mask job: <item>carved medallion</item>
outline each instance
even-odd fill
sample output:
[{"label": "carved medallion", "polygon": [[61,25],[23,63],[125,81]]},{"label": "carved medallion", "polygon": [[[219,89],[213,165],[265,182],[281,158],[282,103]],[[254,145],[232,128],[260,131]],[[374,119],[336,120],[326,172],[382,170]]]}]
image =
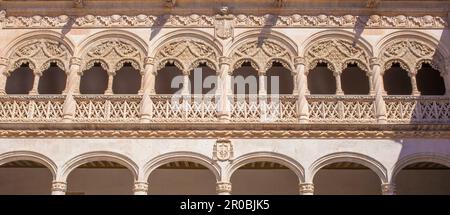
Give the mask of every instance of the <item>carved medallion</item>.
[{"label": "carved medallion", "polygon": [[234,32],[233,17],[228,15],[217,15],[215,21],[215,35],[220,38],[223,39],[227,39],[231,37],[234,37]]},{"label": "carved medallion", "polygon": [[215,144],[213,150],[213,160],[224,161],[228,161],[233,159],[233,147],[231,142],[229,139],[225,139],[221,138],[222,139],[218,139]]}]

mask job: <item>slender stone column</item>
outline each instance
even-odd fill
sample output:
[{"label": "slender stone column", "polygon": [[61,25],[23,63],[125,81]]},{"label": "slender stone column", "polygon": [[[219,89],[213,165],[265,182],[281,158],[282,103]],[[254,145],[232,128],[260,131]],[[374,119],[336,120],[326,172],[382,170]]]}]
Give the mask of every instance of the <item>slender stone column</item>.
[{"label": "slender stone column", "polygon": [[415,96],[419,96],[421,94],[419,90],[418,90],[416,78],[416,72],[412,72],[414,73],[410,73],[410,77],[412,89],[412,95]]},{"label": "slender stone column", "polygon": [[369,95],[374,96],[376,92],[374,84],[374,76],[371,72],[369,76],[368,75],[369,81]]},{"label": "slender stone column", "polygon": [[38,86],[41,75],[42,77],[42,72],[34,72],[34,77],[33,86],[31,90],[29,91],[29,95],[36,95],[40,94],[38,92]]},{"label": "slender stone column", "polygon": [[64,89],[63,94],[67,94],[70,92],[74,94],[79,94],[80,83],[81,77],[81,58],[76,57],[72,57],[70,60],[69,70],[67,73],[67,77],[65,91]]},{"label": "slender stone column", "polygon": [[7,68],[8,70],[9,60],[6,58],[1,57],[0,60],[0,95],[4,95],[6,94],[6,90],[5,90],[8,73]]},{"label": "slender stone column", "polygon": [[300,183],[299,186],[299,194],[302,195],[314,195],[314,184],[312,183]]},{"label": "slender stone column", "polygon": [[384,93],[383,79],[381,71],[381,62],[379,58],[371,58],[370,61],[372,71],[371,71],[373,78],[374,85],[375,91],[375,108],[377,120],[378,123],[382,123],[383,124],[387,122],[386,113],[386,105],[383,98]]},{"label": "slender stone column", "polygon": [[218,195],[231,195],[232,188],[232,184],[229,182],[217,182],[216,185],[216,191]]},{"label": "slender stone column", "polygon": [[333,73],[335,74],[334,75],[336,80],[336,93],[334,94],[339,95],[343,95],[344,93],[342,89],[341,80],[341,71],[337,71]]},{"label": "slender stone column", "polygon": [[156,72],[154,71],[155,59],[151,57],[146,57],[145,60],[144,70],[142,74],[142,78],[141,85],[140,94],[149,93],[147,94],[152,95],[156,94],[155,89]]},{"label": "slender stone column", "polygon": [[134,182],[134,186],[133,191],[134,195],[147,195],[148,193],[148,182],[139,181],[135,181],[137,182]]},{"label": "slender stone column", "polygon": [[395,184],[391,183],[385,183],[381,184],[381,187],[382,195],[396,195],[396,188]]},{"label": "slender stone column", "polygon": [[184,71],[183,74],[183,82],[182,95],[190,95],[189,78],[189,73],[188,71]]},{"label": "slender stone column", "polygon": [[[443,70],[441,74],[444,79],[445,86],[446,90],[445,95],[450,96],[450,57],[446,59],[445,59],[444,63]],[[449,14],[450,16],[450,13]]]},{"label": "slender stone column", "polygon": [[108,84],[107,89],[104,94],[107,95],[113,95],[113,88],[112,90],[113,80],[115,75],[115,71],[108,71]]},{"label": "slender stone column", "polygon": [[267,95],[266,82],[267,82],[266,80],[267,78],[265,70],[264,72],[260,72],[259,75],[259,89],[258,94],[261,96],[265,96]]},{"label": "slender stone column", "polygon": [[218,104],[218,116],[220,121],[225,122],[229,121],[231,114],[231,104],[229,100],[231,98],[228,98],[232,95],[231,86],[230,65],[230,59],[226,57],[221,57],[219,58],[220,80],[220,84],[218,88],[220,88],[220,98]]},{"label": "slender stone column", "polygon": [[65,195],[67,190],[67,183],[62,181],[54,181],[53,180],[51,189],[52,195]]},{"label": "slender stone column", "polygon": [[307,87],[307,80],[305,63],[305,59],[301,57],[298,57],[294,59],[294,63],[297,75],[296,76],[296,80],[297,88],[298,92],[297,111],[298,118],[300,123],[307,123],[309,120],[309,108],[307,99],[306,98],[308,85]]}]

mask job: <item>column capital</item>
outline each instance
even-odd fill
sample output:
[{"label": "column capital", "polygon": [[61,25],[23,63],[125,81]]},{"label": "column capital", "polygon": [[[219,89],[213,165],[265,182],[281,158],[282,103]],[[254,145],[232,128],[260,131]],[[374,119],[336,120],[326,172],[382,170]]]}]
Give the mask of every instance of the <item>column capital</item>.
[{"label": "column capital", "polygon": [[377,66],[381,66],[382,62],[381,64],[381,59],[377,57],[373,57],[369,59],[369,63],[371,67],[374,66],[379,65]]},{"label": "column capital", "polygon": [[303,57],[295,57],[294,60],[294,66],[301,65],[306,65],[306,59]]},{"label": "column capital", "polygon": [[148,182],[137,181],[135,182],[134,183],[133,192],[136,193],[147,193],[148,191]]},{"label": "column capital", "polygon": [[231,60],[230,58],[225,56],[221,56],[220,58],[219,56],[219,65],[225,64],[230,66],[231,64]]},{"label": "column capital", "polygon": [[82,62],[82,59],[77,57],[71,57],[70,60],[70,65],[74,65],[81,66]]},{"label": "column capital", "polygon": [[216,192],[219,194],[230,194],[232,190],[232,184],[229,182],[217,182],[216,185]]},{"label": "column capital", "polygon": [[65,193],[67,190],[67,183],[62,181],[54,181],[53,180],[51,189],[52,193],[58,192],[56,193]]},{"label": "column capital", "polygon": [[155,65],[156,61],[155,58],[151,57],[145,57],[144,62],[144,66],[149,65]]},{"label": "column capital", "polygon": [[8,58],[0,57],[0,66],[8,66],[9,64],[9,59]]},{"label": "column capital", "polygon": [[396,188],[395,184],[391,183],[384,183],[382,184],[381,185],[381,190],[383,195],[395,195],[396,191]]},{"label": "column capital", "polygon": [[314,184],[312,183],[300,183],[299,186],[299,193],[302,195],[313,195],[314,193]]}]

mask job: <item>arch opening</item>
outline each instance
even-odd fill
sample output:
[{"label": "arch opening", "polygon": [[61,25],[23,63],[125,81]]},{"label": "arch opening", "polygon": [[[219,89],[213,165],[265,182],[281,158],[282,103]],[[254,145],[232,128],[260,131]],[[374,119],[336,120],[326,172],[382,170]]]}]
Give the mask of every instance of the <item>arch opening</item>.
[{"label": "arch opening", "polygon": [[108,75],[106,70],[102,67],[100,63],[94,63],[94,66],[84,71],[80,81],[80,93],[83,94],[104,94],[108,86]]},{"label": "arch opening", "polygon": [[[155,90],[156,94],[174,94],[180,91],[183,87],[183,74],[181,70],[176,66],[172,63],[166,63],[166,64],[162,69],[158,70],[155,80]],[[171,85],[176,83],[180,83],[176,86],[172,87],[173,86]]]},{"label": "arch opening", "polygon": [[293,92],[294,86],[294,82],[293,77],[290,70],[284,67],[281,63],[275,62],[273,62],[271,67],[267,70],[266,74],[267,86],[267,93],[268,95],[287,94],[292,94]]},{"label": "arch opening", "polygon": [[42,72],[42,75],[39,80],[38,90],[39,94],[61,94],[65,88],[66,84],[66,80],[67,76],[64,70],[57,66],[56,63],[50,63],[50,67]]},{"label": "arch opening", "polygon": [[124,63],[122,67],[117,71],[114,77],[113,82],[112,89],[114,94],[137,94],[141,86],[141,80],[142,78],[139,70],[135,69],[131,64],[132,63]]},{"label": "arch opening", "polygon": [[4,164],[0,166],[0,195],[47,195],[51,194],[52,178],[53,180],[52,172],[44,165],[40,163],[28,160],[16,160]]},{"label": "arch opening", "polygon": [[417,73],[416,77],[418,90],[421,92],[421,95],[444,95],[445,93],[445,85],[444,80],[441,75],[439,71],[439,70],[434,69],[429,63],[422,63],[421,67],[417,72]]},{"label": "arch opening", "polygon": [[309,71],[307,79],[308,79],[308,88],[311,94],[335,94],[336,92],[336,80],[332,70],[329,69],[327,63],[318,63],[316,67]]},{"label": "arch opening", "polygon": [[348,64],[347,68],[344,69],[341,76],[342,86],[342,90],[343,90],[345,94],[352,95],[365,95],[369,94],[370,90],[369,83],[369,79],[365,71],[364,71],[355,64]]},{"label": "arch opening", "polygon": [[20,67],[11,72],[10,75],[7,79],[6,83],[5,90],[7,94],[28,94],[31,90],[33,86],[34,78],[34,74],[32,69],[30,68],[29,63],[23,63]]},{"label": "arch opening", "polygon": [[214,95],[216,90],[217,90],[217,78],[216,71],[208,66],[204,63],[201,63],[199,66],[190,71],[189,78],[190,82],[189,83],[190,87],[189,87],[191,94],[210,94]]},{"label": "arch opening", "polygon": [[383,77],[384,87],[388,95],[411,95],[412,91],[412,88],[411,79],[408,74],[410,73],[404,69],[403,69],[399,63],[393,63],[391,67],[385,71]]},{"label": "arch opening", "polygon": [[252,67],[250,62],[243,62],[240,67],[234,70],[232,74],[232,85],[233,93],[236,95],[257,95],[259,91],[259,80],[258,71]]}]

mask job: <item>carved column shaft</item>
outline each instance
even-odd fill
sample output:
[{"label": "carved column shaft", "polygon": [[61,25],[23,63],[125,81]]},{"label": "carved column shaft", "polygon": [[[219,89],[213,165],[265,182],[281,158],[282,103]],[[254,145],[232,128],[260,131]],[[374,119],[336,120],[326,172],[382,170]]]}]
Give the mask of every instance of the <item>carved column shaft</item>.
[{"label": "carved column shaft", "polygon": [[148,184],[147,182],[138,181],[134,182],[134,184],[133,191],[134,195],[147,195],[148,193]]},{"label": "carved column shaft", "polygon": [[6,94],[5,88],[6,86],[7,77],[8,59],[4,58],[0,58],[0,95],[2,95]]},{"label": "carved column shaft", "polygon": [[306,98],[307,92],[307,80],[305,63],[304,58],[296,58],[295,61],[296,67],[295,67],[297,74],[296,76],[297,78],[296,82],[297,86],[298,93],[297,112],[298,116],[300,124],[301,123],[307,123],[309,120],[309,109],[308,102]]},{"label": "carved column shaft", "polygon": [[65,195],[67,190],[67,183],[62,181],[53,181],[52,184],[51,191],[52,195]]},{"label": "carved column shaft", "polygon": [[189,83],[190,82],[189,77],[189,73],[187,72],[183,72],[183,82],[182,95],[188,95],[190,94],[190,90]]},{"label": "carved column shaft", "polygon": [[145,60],[145,65],[142,79],[141,88],[140,92],[144,94],[147,93],[147,94],[152,95],[156,94],[155,89],[155,85],[156,75],[154,69],[154,58],[147,57]]},{"label": "carved column shaft", "polygon": [[334,75],[335,75],[336,85],[336,95],[343,95],[344,93],[342,89],[341,80],[341,72],[335,72]]},{"label": "carved column shaft", "polygon": [[267,77],[265,72],[260,72],[259,75],[259,90],[258,94],[262,96],[268,95],[267,94],[266,84],[267,80],[266,82]]},{"label": "carved column shaft", "polygon": [[299,194],[302,195],[314,195],[314,184],[312,183],[300,183],[299,186]]},{"label": "carved column shaft", "polygon": [[375,91],[375,107],[376,115],[378,123],[386,123],[386,107],[383,97],[384,93],[385,95],[383,83],[383,78],[381,72],[381,64],[379,59],[377,58],[372,58],[371,60],[371,64],[373,79]]},{"label": "carved column shaft", "polygon": [[217,182],[216,185],[216,191],[218,195],[231,195],[232,188],[232,184],[229,182]]},{"label": "carved column shaft", "polygon": [[396,188],[395,184],[389,183],[383,183],[381,186],[382,195],[396,195]]},{"label": "carved column shaft", "polygon": [[69,72],[67,77],[66,86],[65,90],[64,90],[63,94],[66,94],[70,92],[74,94],[79,94],[79,90],[81,77],[81,59],[76,57],[72,57],[70,61]]},{"label": "carved column shaft", "polygon": [[230,117],[231,113],[231,104],[229,100],[229,98],[232,94],[231,89],[231,78],[229,73],[230,71],[230,66],[229,59],[225,57],[222,57],[218,60],[220,60],[220,76],[221,82],[219,86],[221,94],[220,93],[219,108],[218,113],[220,121],[228,121]]},{"label": "carved column shaft", "polygon": [[113,84],[113,83],[115,72],[108,71],[108,85],[106,90],[104,94],[107,95],[112,95],[113,93],[113,88],[112,90]]},{"label": "carved column shaft", "polygon": [[42,74],[43,73],[36,73],[38,72],[34,73],[33,87],[32,88],[29,93],[29,95],[36,95],[40,94],[38,92],[38,87],[40,78]]},{"label": "carved column shaft", "polygon": [[420,91],[418,90],[416,77],[416,73],[412,73],[410,76],[411,83],[412,89],[412,95],[414,96],[418,96],[420,95]]}]

